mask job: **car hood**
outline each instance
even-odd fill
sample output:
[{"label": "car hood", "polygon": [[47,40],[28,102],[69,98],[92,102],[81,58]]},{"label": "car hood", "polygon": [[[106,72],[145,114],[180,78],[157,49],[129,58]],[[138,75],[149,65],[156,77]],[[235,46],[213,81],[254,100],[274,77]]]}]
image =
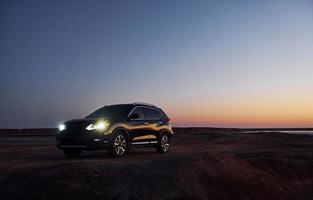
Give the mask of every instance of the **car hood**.
[{"label": "car hood", "polygon": [[72,119],[65,122],[66,123],[87,123],[85,122],[91,123],[96,122],[100,120],[105,120],[103,121],[111,120],[108,118],[82,118],[80,119]]},{"label": "car hood", "polygon": [[88,126],[93,123],[95,123],[100,120],[104,120],[105,121],[110,119],[100,118],[102,119],[96,118],[85,118],[83,119],[75,119],[69,120],[64,123],[66,127],[67,131],[76,131],[83,130]]}]

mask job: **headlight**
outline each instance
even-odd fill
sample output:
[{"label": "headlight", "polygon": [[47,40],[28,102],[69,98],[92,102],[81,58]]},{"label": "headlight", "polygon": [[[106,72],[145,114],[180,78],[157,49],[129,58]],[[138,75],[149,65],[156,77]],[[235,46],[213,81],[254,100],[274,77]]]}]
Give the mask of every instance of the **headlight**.
[{"label": "headlight", "polygon": [[94,124],[91,124],[86,127],[86,129],[90,131],[91,130],[104,130],[108,127],[109,123],[105,121],[100,121],[102,122],[98,122]]},{"label": "headlight", "polygon": [[59,131],[62,131],[66,129],[66,126],[64,124],[60,124],[59,127]]}]

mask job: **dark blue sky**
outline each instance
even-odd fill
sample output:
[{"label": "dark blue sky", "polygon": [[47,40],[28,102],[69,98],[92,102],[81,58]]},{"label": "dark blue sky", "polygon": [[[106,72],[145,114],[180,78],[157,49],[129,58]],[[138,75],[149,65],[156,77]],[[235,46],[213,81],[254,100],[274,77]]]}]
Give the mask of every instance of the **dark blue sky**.
[{"label": "dark blue sky", "polygon": [[[313,108],[311,103],[313,99],[313,67],[313,5],[312,1],[42,1],[9,1],[0,1],[0,62],[1,100],[0,111],[3,117],[0,123],[0,127],[51,127],[68,118],[80,118],[97,108],[107,104],[138,101],[143,101],[157,104],[169,112],[176,125],[245,126],[307,126],[312,122]],[[297,118],[289,119],[284,116],[296,113]],[[305,110],[305,116],[297,113]]]}]

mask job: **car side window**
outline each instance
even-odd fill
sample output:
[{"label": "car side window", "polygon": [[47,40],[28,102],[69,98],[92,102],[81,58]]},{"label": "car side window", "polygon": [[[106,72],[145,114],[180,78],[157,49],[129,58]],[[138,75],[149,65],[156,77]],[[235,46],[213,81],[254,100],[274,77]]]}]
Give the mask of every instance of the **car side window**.
[{"label": "car side window", "polygon": [[145,119],[157,119],[157,118],[156,114],[155,109],[148,108],[144,108],[144,113]]},{"label": "car side window", "polygon": [[136,107],[132,112],[131,114],[135,114],[135,113],[139,115],[139,119],[143,119],[144,118],[144,114],[143,109],[142,107]]},{"label": "car side window", "polygon": [[161,118],[163,114],[158,110],[155,110],[157,118],[160,119]]}]

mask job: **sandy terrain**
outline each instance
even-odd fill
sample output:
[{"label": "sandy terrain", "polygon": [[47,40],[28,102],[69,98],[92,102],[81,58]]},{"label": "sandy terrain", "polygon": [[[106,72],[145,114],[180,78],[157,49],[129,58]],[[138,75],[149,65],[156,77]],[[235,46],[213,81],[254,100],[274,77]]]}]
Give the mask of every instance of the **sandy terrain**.
[{"label": "sandy terrain", "polygon": [[6,135],[0,137],[0,183],[1,199],[140,199],[277,199],[313,199],[313,136],[305,135],[293,135],[278,133],[244,133],[228,130],[209,130],[178,129],[170,153],[163,155],[157,154],[155,150],[142,148],[132,149],[127,157],[115,159],[108,157],[105,151],[93,152],[87,152],[77,159],[66,159],[61,152],[55,148],[53,134],[45,136],[20,136],[10,137]]}]

